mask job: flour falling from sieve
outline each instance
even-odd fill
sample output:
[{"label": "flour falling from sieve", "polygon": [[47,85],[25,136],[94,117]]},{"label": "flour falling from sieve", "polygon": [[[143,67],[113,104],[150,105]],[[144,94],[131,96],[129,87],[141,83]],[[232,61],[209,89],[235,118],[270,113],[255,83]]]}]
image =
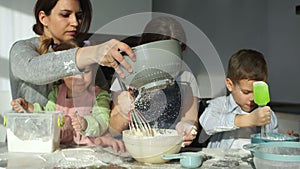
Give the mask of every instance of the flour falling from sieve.
[{"label": "flour falling from sieve", "polygon": [[135,100],[135,106],[142,114],[149,123],[150,124],[152,128],[173,128],[176,121],[180,115],[179,115],[181,104],[181,96],[179,86],[175,83],[174,85],[170,85],[168,86],[164,89],[156,89],[142,93],[143,94],[139,93]]}]

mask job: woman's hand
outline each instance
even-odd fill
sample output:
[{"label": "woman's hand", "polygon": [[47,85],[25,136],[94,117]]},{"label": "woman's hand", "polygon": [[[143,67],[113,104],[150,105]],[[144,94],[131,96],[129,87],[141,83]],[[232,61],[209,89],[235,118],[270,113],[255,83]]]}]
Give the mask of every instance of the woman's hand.
[{"label": "woman's hand", "polygon": [[[24,99],[23,98],[20,98],[16,99],[12,101],[11,100],[11,105],[15,111],[20,112],[21,112],[25,113],[26,112],[23,112],[23,110],[24,109],[27,112],[33,112],[34,108],[32,104],[28,102]],[[21,107],[19,106],[23,106]],[[22,108],[22,107],[24,108],[22,109]]]},{"label": "woman's hand", "polygon": [[89,46],[78,49],[76,56],[76,63],[79,69],[83,69],[85,66],[97,63],[104,66],[113,67],[115,70],[119,75],[119,76],[123,78],[125,76],[123,71],[119,68],[119,62],[128,72],[132,72],[132,70],[131,66],[124,58],[120,52],[121,51],[125,52],[130,58],[133,62],[136,59],[134,53],[130,47],[126,44],[117,40],[113,39],[98,45],[93,46]]},{"label": "woman's hand", "polygon": [[113,39],[109,41],[103,44],[102,43],[103,47],[102,46],[100,47],[109,51],[105,51],[104,49],[104,57],[100,59],[100,60],[99,64],[104,66],[113,67],[118,74],[122,77],[124,77],[124,73],[121,70],[118,63],[120,63],[127,71],[132,72],[132,70],[131,66],[124,58],[120,52],[121,51],[125,52],[133,61],[135,61],[135,57],[134,53],[130,47],[126,44],[122,42]]}]

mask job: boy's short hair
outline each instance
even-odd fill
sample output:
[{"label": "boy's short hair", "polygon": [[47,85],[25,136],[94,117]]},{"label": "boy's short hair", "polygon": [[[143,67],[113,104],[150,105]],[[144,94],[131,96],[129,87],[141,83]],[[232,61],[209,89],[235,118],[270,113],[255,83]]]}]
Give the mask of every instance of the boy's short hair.
[{"label": "boy's short hair", "polygon": [[246,79],[258,81],[266,81],[268,76],[267,65],[263,54],[257,51],[249,49],[242,49],[233,54],[230,59],[228,65],[227,78],[231,79],[232,83],[237,83],[239,80]]}]

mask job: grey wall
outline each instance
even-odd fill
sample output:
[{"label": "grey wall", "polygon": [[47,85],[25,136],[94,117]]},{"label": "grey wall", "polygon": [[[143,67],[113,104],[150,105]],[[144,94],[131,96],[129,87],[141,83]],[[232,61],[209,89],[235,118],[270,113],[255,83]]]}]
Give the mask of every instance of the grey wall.
[{"label": "grey wall", "polygon": [[[265,53],[269,68],[269,80],[271,96],[272,101],[279,102],[300,103],[300,79],[298,75],[300,74],[300,69],[298,65],[300,61],[298,54],[300,48],[298,40],[300,36],[300,16],[295,16],[295,5],[300,4],[300,0],[163,0],[165,1],[157,0],[91,0],[94,9],[93,13],[94,15],[91,27],[90,32],[94,32],[104,25],[118,18],[126,15],[135,13],[152,11],[164,12],[177,15],[193,23],[206,34],[216,49],[223,63],[225,70],[229,58],[232,53],[241,48],[252,48]],[[28,15],[33,15],[32,10],[35,0],[28,0],[20,5],[19,0],[0,0],[0,6]],[[195,72],[201,75],[199,84],[205,87],[210,88],[206,70],[199,61],[193,58],[186,61]],[[8,37],[1,37],[1,44],[8,44],[1,46],[1,50],[10,48],[11,43],[7,43],[7,39],[17,40],[23,38],[13,34],[7,34]],[[1,63],[8,60],[8,51],[1,59]],[[3,66],[0,72],[6,72],[7,67]],[[9,14],[1,13],[2,17]],[[12,23],[11,28],[6,29],[15,29]],[[193,52],[189,51],[187,53],[192,55]],[[29,23],[30,28],[33,24]]]},{"label": "grey wall", "polygon": [[295,6],[300,4],[300,0],[279,1],[281,0],[269,0],[268,7],[268,43],[269,57],[270,79],[273,95],[274,100],[283,101],[294,103],[300,103],[300,65],[299,67],[300,59],[300,45],[299,41],[300,37],[300,15],[295,15]]},{"label": "grey wall", "polygon": [[[300,63],[300,59],[298,55],[299,51],[300,21],[300,16],[295,15],[295,6],[300,3],[295,0],[221,0],[191,0],[187,1],[177,0],[167,0],[161,1],[157,0],[153,0],[153,11],[158,12],[164,12],[176,15],[185,19],[193,23],[207,35],[218,52],[224,66],[225,71],[230,56],[239,49],[244,48],[250,48],[258,50],[265,54],[269,69],[269,81],[271,101],[275,102],[292,103],[300,104],[300,77],[299,79],[300,69],[297,63]],[[196,73],[204,68],[199,68],[200,63],[189,63]]]},{"label": "grey wall", "polygon": [[93,21],[91,25],[90,31],[91,33],[95,32],[100,28],[105,25],[121,17],[132,14],[143,12],[151,12],[152,6],[152,0],[125,0],[127,1],[121,0],[91,0],[91,1],[93,8]]}]

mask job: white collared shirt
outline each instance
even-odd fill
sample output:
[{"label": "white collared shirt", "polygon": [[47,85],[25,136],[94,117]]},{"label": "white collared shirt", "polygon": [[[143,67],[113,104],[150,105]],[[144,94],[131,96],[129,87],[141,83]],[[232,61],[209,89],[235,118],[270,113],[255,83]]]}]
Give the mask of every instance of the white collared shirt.
[{"label": "white collared shirt", "polygon": [[[199,121],[205,131],[209,135],[211,135],[209,145],[208,143],[208,148],[231,148],[232,145],[235,139],[244,138],[248,135],[248,139],[250,139],[250,135],[256,130],[257,134],[259,130],[257,131],[256,126],[247,128],[239,128],[234,125],[235,116],[238,114],[249,114],[243,111],[235,102],[231,93],[229,96],[225,96],[219,97],[209,101],[209,105],[202,114],[199,119]],[[271,120],[269,127],[269,132],[278,132],[278,126],[277,119],[273,111],[272,113]]]}]

